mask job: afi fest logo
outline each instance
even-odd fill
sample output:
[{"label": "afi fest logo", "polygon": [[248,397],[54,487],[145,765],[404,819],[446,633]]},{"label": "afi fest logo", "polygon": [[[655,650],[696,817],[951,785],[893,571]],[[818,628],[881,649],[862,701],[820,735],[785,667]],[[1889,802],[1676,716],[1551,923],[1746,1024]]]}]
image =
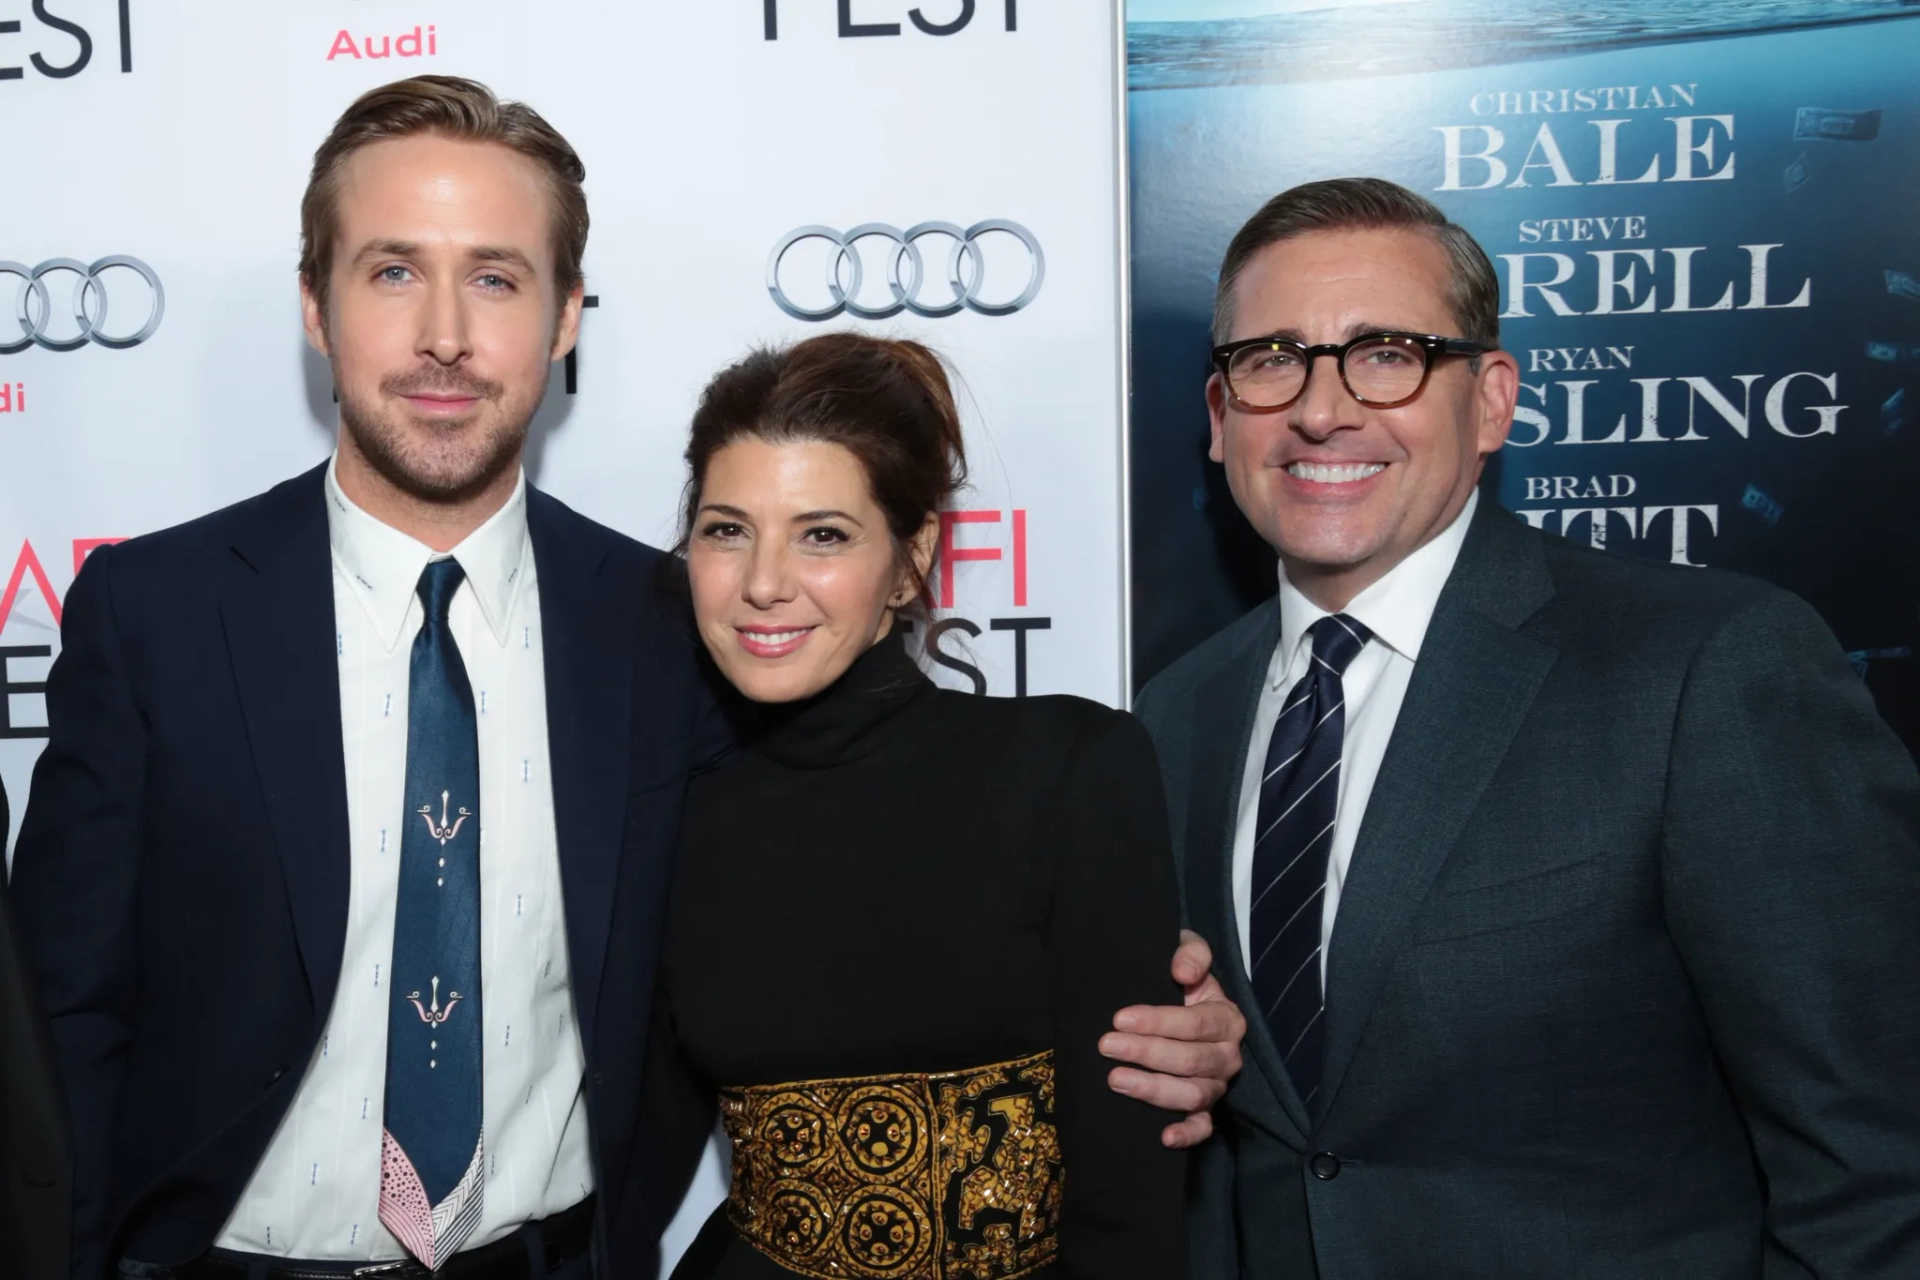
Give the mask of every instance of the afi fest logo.
[{"label": "afi fest logo", "polygon": [[348,29],[339,29],[325,60],[347,59],[354,60],[408,59],[437,56],[437,27],[416,25],[406,32],[356,35]]},{"label": "afi fest logo", "polygon": [[[48,737],[44,709],[28,723],[14,724],[15,699],[45,694],[44,679],[30,679],[29,664],[44,664],[54,653],[50,644],[21,645],[0,643],[0,740]],[[21,625],[57,632],[62,616],[61,596],[56,593],[31,542],[24,542],[0,593],[0,638],[4,638],[22,594],[37,591],[53,624],[51,628],[28,615],[20,619]],[[98,547],[118,543],[124,538],[85,538],[72,541],[73,568],[76,575],[90,553]]]},{"label": "afi fest logo", "polygon": [[[0,19],[0,82],[24,79],[29,67],[39,75],[53,79],[68,79],[79,75],[91,66],[96,52],[95,31],[74,18],[51,12],[49,0],[30,0],[32,27],[19,18]],[[132,72],[130,0],[117,0],[117,46],[121,73]],[[63,10],[97,13],[104,5],[95,0],[60,0]],[[17,63],[15,49],[26,53],[26,63]]]},{"label": "afi fest logo", "polygon": [[[984,633],[982,627],[968,618],[945,612],[954,608],[957,599],[956,570],[963,563],[1001,564],[1011,579],[1011,604],[1016,611],[1028,608],[1028,510],[966,509],[941,512],[936,579],[929,584],[928,601],[939,613],[922,647],[932,661],[966,678],[977,695],[988,694],[987,675],[963,653],[949,652],[942,642],[947,633],[957,630],[976,640]],[[1009,616],[989,618],[986,631],[1011,633],[1013,648],[1014,696],[1026,696],[1028,689],[1029,633],[1052,630],[1052,617]],[[983,525],[1006,529],[1005,546],[976,540],[992,533],[963,535],[962,528]]]},{"label": "afi fest logo", "polygon": [[[899,20],[902,16],[918,32],[937,37],[952,36],[966,29],[974,20],[978,11],[976,0],[958,0],[957,11],[950,16],[941,16],[954,0],[906,9],[903,14],[898,0],[837,0],[838,36],[844,38],[901,36],[905,28]],[[771,41],[779,39],[780,0],[763,0],[764,39]],[[1003,0],[1003,29],[1007,32],[1017,31],[1017,0]],[[787,0],[788,9],[798,8],[802,0]],[[823,0],[810,0],[808,8],[820,8]],[[856,3],[862,12],[855,15]]]}]

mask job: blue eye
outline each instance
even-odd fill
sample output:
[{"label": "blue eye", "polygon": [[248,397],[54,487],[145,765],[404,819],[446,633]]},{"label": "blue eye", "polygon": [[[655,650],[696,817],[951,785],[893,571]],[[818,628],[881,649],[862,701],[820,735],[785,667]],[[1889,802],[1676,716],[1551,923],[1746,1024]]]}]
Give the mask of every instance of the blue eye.
[{"label": "blue eye", "polygon": [[383,281],[389,283],[402,283],[411,276],[410,270],[404,266],[396,265],[391,265],[380,269],[379,278]]}]

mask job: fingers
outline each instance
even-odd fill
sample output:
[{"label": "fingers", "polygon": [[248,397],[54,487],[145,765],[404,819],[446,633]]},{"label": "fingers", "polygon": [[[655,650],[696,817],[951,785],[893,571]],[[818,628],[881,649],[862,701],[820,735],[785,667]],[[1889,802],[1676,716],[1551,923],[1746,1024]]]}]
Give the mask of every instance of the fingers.
[{"label": "fingers", "polygon": [[1211,1114],[1203,1111],[1190,1116],[1186,1120],[1169,1126],[1163,1131],[1162,1140],[1165,1146],[1172,1149],[1189,1149],[1201,1145],[1212,1136],[1213,1128]]},{"label": "fingers", "polygon": [[1114,1030],[1101,1038],[1100,1053],[1128,1065],[1114,1068],[1109,1075],[1109,1085],[1120,1094],[1187,1117],[1163,1130],[1162,1141],[1171,1149],[1186,1149],[1206,1141],[1214,1131],[1209,1111],[1226,1093],[1228,1083],[1242,1068],[1240,1046],[1247,1022],[1212,975],[1212,948],[1199,935],[1184,929],[1172,965],[1173,975],[1184,989],[1184,1006],[1131,1006],[1115,1014]]},{"label": "fingers", "polygon": [[1184,987],[1191,988],[1207,979],[1213,964],[1213,959],[1210,946],[1200,935],[1191,930],[1183,929],[1181,933],[1181,943],[1174,956],[1172,970],[1174,980]]},{"label": "fingers", "polygon": [[1225,1093],[1225,1084],[1217,1079],[1181,1077],[1136,1070],[1129,1067],[1117,1067],[1109,1073],[1109,1085],[1117,1093],[1162,1109],[1189,1115],[1209,1110]]},{"label": "fingers", "polygon": [[1129,1006],[1115,1014],[1114,1027],[1118,1031],[1144,1037],[1194,1042],[1232,1043],[1236,1051],[1245,1034],[1246,1024],[1243,1015],[1232,1002],[1219,998],[1181,1006]]},{"label": "fingers", "polygon": [[1208,1106],[1225,1092],[1228,1082],[1238,1074],[1242,1064],[1237,1044],[1225,1042],[1196,1042],[1132,1035],[1115,1032],[1102,1037],[1099,1047],[1103,1056],[1139,1069],[1144,1073],[1157,1073],[1168,1077],[1203,1079],[1210,1092],[1205,1102],[1197,1105],[1177,1105],[1173,1102],[1155,1103],[1179,1110],[1196,1110],[1202,1105]]}]

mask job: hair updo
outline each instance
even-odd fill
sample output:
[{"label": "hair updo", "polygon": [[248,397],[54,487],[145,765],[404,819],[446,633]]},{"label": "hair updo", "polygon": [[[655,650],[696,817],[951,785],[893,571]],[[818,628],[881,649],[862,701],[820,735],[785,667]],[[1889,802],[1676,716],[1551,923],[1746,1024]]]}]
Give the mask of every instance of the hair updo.
[{"label": "hair updo", "polygon": [[[911,540],[965,482],[967,472],[962,429],[949,379],[939,356],[915,341],[882,339],[855,332],[836,332],[813,337],[783,348],[758,348],[716,375],[703,390],[693,418],[685,457],[689,467],[680,549],[688,547],[710,459],[722,448],[746,437],[776,444],[806,441],[840,445],[860,462],[874,500],[886,516],[898,563],[911,567]],[[924,595],[925,579],[916,570],[915,599]]]}]

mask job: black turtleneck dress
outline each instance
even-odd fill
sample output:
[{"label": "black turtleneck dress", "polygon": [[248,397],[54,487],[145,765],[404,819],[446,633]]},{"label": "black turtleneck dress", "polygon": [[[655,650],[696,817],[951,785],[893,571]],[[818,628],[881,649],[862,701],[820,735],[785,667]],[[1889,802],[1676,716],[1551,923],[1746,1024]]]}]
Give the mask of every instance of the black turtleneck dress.
[{"label": "black turtleneck dress", "polygon": [[[817,698],[784,709],[725,767],[696,781],[689,793],[665,945],[654,1063],[653,1102],[696,1115],[665,1127],[699,1138],[711,1130],[711,1088],[971,1069],[1053,1050],[1057,1075],[1055,1117],[1064,1178],[1056,1261],[1028,1274],[1038,1280],[1174,1280],[1185,1275],[1184,1156],[1164,1148],[1158,1135],[1174,1116],[1111,1092],[1097,1042],[1122,1006],[1180,1002],[1168,969],[1178,938],[1178,910],[1161,776],[1146,732],[1130,715],[1064,695],[1000,700],[938,689],[892,636],[864,653],[839,682]],[[733,1233],[720,1207],[673,1280],[789,1280],[793,1273]]]}]

